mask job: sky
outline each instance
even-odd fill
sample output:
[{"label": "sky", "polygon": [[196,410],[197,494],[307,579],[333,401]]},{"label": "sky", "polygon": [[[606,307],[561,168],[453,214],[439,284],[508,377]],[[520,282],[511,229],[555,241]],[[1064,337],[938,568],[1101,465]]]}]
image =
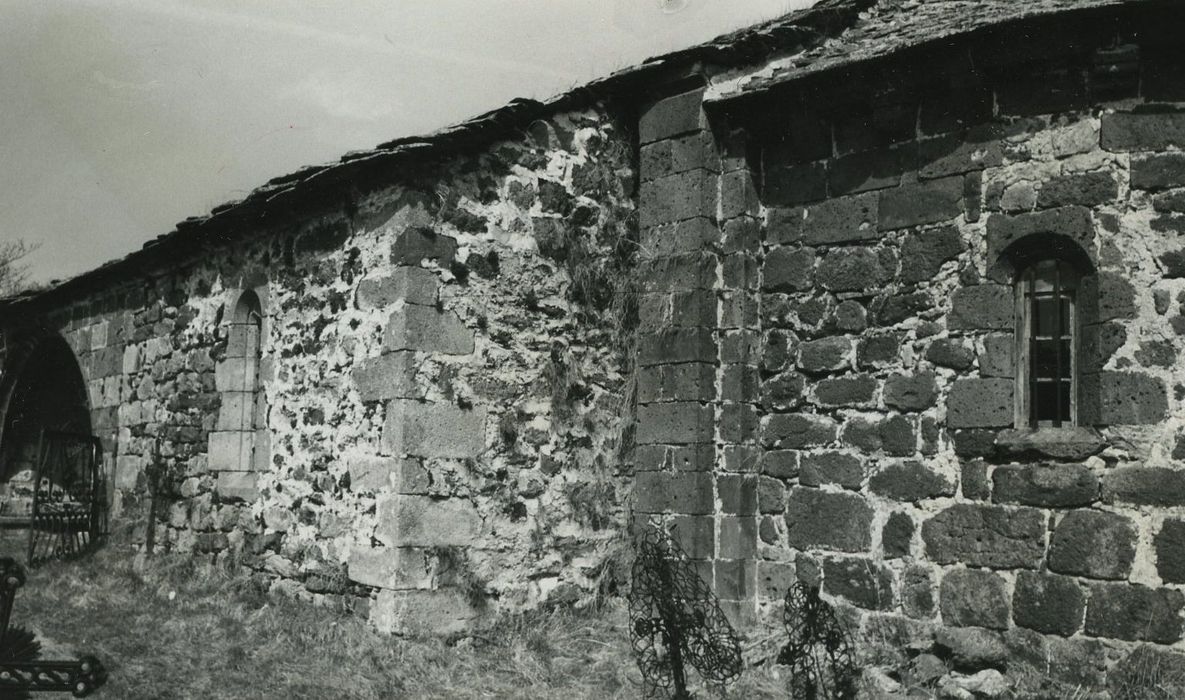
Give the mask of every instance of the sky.
[{"label": "sky", "polygon": [[204,214],[219,203],[240,198],[272,177],[400,137],[428,132],[502,105],[517,96],[543,99],[651,56],[703,42],[719,34],[810,5],[812,0],[59,0],[0,0],[0,242],[19,238],[41,247],[26,260],[35,282],[69,277],[131,252],[188,216]]}]

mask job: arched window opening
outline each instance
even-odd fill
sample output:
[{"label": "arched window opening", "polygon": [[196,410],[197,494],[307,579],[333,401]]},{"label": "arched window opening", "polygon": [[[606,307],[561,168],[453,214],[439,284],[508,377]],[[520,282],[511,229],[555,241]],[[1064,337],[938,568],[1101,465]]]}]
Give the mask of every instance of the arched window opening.
[{"label": "arched window opening", "polygon": [[1055,258],[1046,258],[1033,263],[1021,271],[1017,278],[1017,322],[1018,424],[1034,428],[1077,426],[1078,406],[1078,304],[1079,274],[1069,262]]},{"label": "arched window opening", "polygon": [[238,361],[237,382],[231,382],[230,390],[241,395],[235,400],[238,417],[236,430],[251,431],[263,427],[263,421],[259,370],[262,357],[262,308],[258,295],[253,291],[248,291],[239,298],[230,324],[227,358]]},{"label": "arched window opening", "polygon": [[261,371],[263,359],[264,324],[263,305],[260,297],[255,291],[247,290],[239,297],[227,321],[227,346],[225,356],[216,368],[216,385],[222,399],[216,429],[210,433],[207,458],[211,470],[218,472],[249,472],[266,469],[270,454],[267,426],[267,408]]}]

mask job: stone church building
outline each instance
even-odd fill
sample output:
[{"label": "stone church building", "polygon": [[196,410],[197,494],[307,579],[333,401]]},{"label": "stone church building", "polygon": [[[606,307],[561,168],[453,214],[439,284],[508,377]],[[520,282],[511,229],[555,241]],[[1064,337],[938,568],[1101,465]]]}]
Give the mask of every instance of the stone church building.
[{"label": "stone church building", "polygon": [[1,302],[0,478],[25,469],[41,429],[67,429],[101,438],[112,537],[146,538],[150,480],[157,497],[156,548],[236,559],[287,592],[364,600],[377,627],[399,633],[463,631],[498,612],[612,596],[627,586],[631,531],[650,519],[668,523],[741,632],[779,616],[786,586],[796,578],[819,582],[865,637],[896,645],[935,627],[976,627],[1048,672],[1098,682],[1111,653],[1139,641],[1185,650],[1185,6],[1175,0],[824,0],[810,9],[650,61],[543,103],[525,100],[425,137],[401,139],[281,177],[83,275]]}]

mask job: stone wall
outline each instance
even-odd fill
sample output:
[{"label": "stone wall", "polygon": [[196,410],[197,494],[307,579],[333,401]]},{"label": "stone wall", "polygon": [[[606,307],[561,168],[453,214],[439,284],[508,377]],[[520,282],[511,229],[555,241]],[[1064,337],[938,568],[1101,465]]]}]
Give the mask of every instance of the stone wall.
[{"label": "stone wall", "polygon": [[[237,558],[279,587],[305,596],[345,595],[371,601],[370,617],[383,630],[451,632],[472,624],[489,611],[586,600],[617,585],[631,478],[626,453],[635,304],[627,274],[637,247],[632,129],[600,107],[535,122],[519,139],[505,140],[359,192],[345,206],[247,233],[191,259],[170,259],[137,276],[38,311],[73,347],[90,389],[94,430],[104,438],[113,491],[113,527],[143,541],[149,480],[159,473],[160,514],[157,547]],[[262,312],[260,352],[255,353],[236,307],[247,292],[257,295]]]},{"label": "stone wall", "polygon": [[[910,58],[939,67],[931,73],[883,65],[789,88],[738,108],[720,107],[716,130],[744,128],[749,136],[742,169],[719,175],[720,259],[735,262],[713,277],[721,314],[715,318],[715,393],[677,395],[727,405],[726,390],[740,400],[735,424],[720,410],[705,438],[725,450],[714,462],[716,490],[703,509],[717,514],[714,551],[707,526],[692,549],[716,557],[716,588],[748,612],[777,619],[786,586],[795,578],[820,583],[859,627],[867,653],[926,637],[937,626],[958,627],[1067,681],[1098,683],[1111,642],[1151,642],[1183,648],[1184,450],[1185,361],[1181,357],[1185,266],[1180,266],[1185,133],[1183,95],[1160,78],[1171,69],[1156,45],[1104,44],[1056,39],[1044,51],[971,49]],[[1020,241],[1045,240],[1089,258],[1078,299],[1078,428],[1016,431],[1016,305],[1009,252]],[[722,320],[738,295],[747,309],[738,331]],[[731,507],[740,507],[742,542],[726,539]],[[758,457],[727,461],[734,428],[744,454]],[[733,468],[742,487],[735,498],[722,487]],[[735,579],[723,580],[720,559],[737,559]],[[750,350],[738,366],[724,356],[737,346]],[[672,471],[668,478],[692,483],[698,472]],[[760,202],[749,196],[746,177],[757,184]],[[731,232],[748,237],[733,253]]]}]

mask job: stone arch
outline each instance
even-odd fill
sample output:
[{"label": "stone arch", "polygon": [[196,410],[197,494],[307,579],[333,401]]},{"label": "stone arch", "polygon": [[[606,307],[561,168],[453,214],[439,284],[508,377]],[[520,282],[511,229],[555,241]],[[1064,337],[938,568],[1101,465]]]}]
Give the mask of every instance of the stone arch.
[{"label": "stone arch", "polygon": [[93,434],[89,397],[86,380],[73,350],[60,335],[51,334],[38,337],[28,337],[7,357],[4,378],[0,388],[0,481],[6,481],[18,472],[32,467],[38,440],[42,430],[54,430],[89,435]]}]

